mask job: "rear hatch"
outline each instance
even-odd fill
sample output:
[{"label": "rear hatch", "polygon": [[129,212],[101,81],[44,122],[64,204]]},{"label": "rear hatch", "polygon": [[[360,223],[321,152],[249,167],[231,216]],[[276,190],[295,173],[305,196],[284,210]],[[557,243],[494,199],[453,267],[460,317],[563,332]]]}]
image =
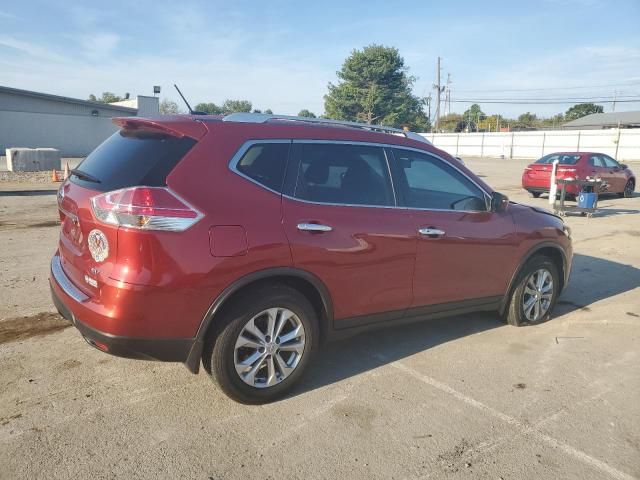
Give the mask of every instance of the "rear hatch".
[{"label": "rear hatch", "polygon": [[[110,276],[116,265],[118,242],[118,230],[121,226],[122,211],[97,219],[96,214],[105,211],[96,208],[104,204],[111,208],[117,203],[119,208],[128,208],[126,221],[131,218],[132,196],[151,198],[151,204],[160,192],[163,201],[170,193],[166,188],[166,178],[169,173],[195,144],[196,140],[150,122],[128,120],[122,123],[125,128],[114,134],[98,147],[72,171],[69,178],[61,187],[58,194],[58,201],[61,224],[59,247],[62,268],[73,283],[87,295],[94,297],[99,293],[99,284]],[[175,201],[170,207],[178,211],[181,202]],[[131,188],[144,186],[152,188]],[[137,222],[141,217],[135,216]]]}]

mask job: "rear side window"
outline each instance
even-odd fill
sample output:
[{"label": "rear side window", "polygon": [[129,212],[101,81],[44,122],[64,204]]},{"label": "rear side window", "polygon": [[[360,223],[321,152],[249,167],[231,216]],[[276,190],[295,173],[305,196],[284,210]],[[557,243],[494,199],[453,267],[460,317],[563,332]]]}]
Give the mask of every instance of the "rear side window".
[{"label": "rear side window", "polygon": [[591,156],[589,160],[589,164],[592,166],[599,167],[603,167],[605,166],[604,162],[600,156]]},{"label": "rear side window", "polygon": [[71,181],[84,187],[101,191],[110,191],[133,186],[165,186],[167,177],[170,172],[193,146],[197,141],[187,137],[180,138],[148,132],[121,130],[111,136],[82,161],[78,167],[79,175],[71,175]]},{"label": "rear side window", "polygon": [[389,206],[394,204],[393,195],[385,156],[383,148],[348,144],[318,144],[310,143],[297,146],[300,161],[294,197],[313,202],[350,205]]},{"label": "rear side window", "polygon": [[241,173],[254,180],[258,183],[277,192],[281,192],[288,158],[290,142],[282,143],[273,143],[255,144],[248,149],[236,165],[236,169]]},{"label": "rear side window", "polygon": [[558,159],[558,163],[564,165],[574,165],[581,159],[580,155],[551,154],[541,158],[534,163],[539,164],[551,164]]}]

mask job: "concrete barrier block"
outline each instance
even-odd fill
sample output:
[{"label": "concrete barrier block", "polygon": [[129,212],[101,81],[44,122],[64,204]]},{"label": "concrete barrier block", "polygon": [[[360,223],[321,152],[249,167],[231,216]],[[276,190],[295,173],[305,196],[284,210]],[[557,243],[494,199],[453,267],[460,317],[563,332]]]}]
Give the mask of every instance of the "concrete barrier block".
[{"label": "concrete barrier block", "polygon": [[61,170],[61,156],[59,150],[51,148],[38,148],[34,149],[28,148],[6,148],[7,169],[10,171],[21,172],[57,170]]}]

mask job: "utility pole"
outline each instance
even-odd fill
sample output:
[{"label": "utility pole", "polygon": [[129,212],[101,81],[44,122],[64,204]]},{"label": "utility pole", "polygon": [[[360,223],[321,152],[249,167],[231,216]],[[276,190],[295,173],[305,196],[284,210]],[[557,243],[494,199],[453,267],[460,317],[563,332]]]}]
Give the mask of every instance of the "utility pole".
[{"label": "utility pole", "polygon": [[428,97],[425,97],[425,101],[427,105],[428,109],[428,118],[430,123],[431,121],[431,108],[432,94],[430,93]]},{"label": "utility pole", "polygon": [[441,97],[440,99],[441,89],[441,82],[440,78],[441,68],[441,59],[439,56],[437,59],[437,65],[436,84],[433,86],[436,90],[436,103],[435,120],[434,124],[436,133],[437,133],[439,128],[440,112],[440,105]]},{"label": "utility pole", "polygon": [[446,90],[445,109],[445,113],[446,115],[450,115],[451,91],[450,84],[451,86],[451,75],[449,72],[447,75]]},{"label": "utility pole", "polygon": [[614,90],[614,98],[612,108],[612,112],[615,112],[616,103],[617,99],[617,90]]}]

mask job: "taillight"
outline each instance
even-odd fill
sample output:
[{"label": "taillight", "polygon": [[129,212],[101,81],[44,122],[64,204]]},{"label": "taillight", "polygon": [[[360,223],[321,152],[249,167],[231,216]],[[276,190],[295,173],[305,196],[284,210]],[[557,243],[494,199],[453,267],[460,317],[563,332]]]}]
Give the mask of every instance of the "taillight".
[{"label": "taillight", "polygon": [[558,173],[565,173],[574,174],[578,171],[577,170],[576,168],[571,168],[559,167],[557,170]]},{"label": "taillight", "polygon": [[98,195],[91,199],[92,209],[97,219],[103,223],[131,228],[150,230],[183,231],[195,224],[203,215],[167,188],[159,187],[131,187]]}]

